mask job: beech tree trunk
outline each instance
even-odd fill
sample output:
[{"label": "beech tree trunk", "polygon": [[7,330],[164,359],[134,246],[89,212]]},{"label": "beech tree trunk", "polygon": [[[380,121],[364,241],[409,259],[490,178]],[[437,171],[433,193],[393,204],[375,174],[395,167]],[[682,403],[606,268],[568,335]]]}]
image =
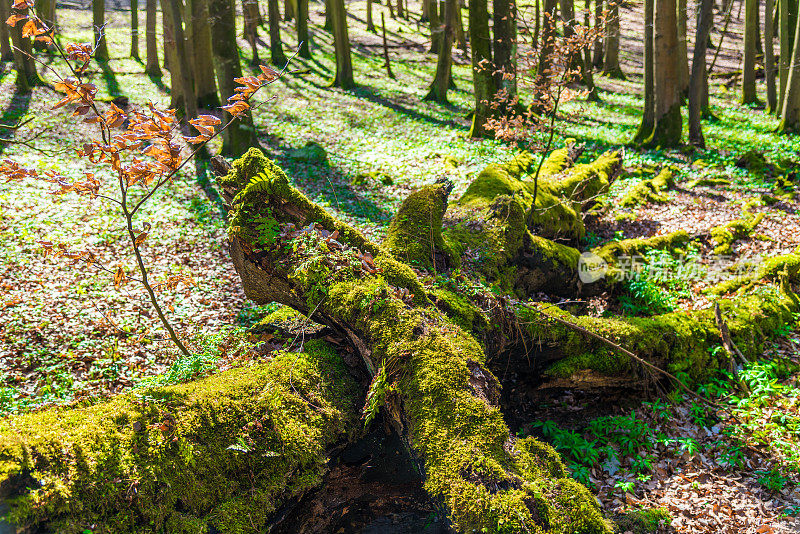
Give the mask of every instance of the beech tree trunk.
[{"label": "beech tree trunk", "polygon": [[[259,9],[258,0],[242,0],[243,15],[244,23],[244,36],[250,45],[252,53],[251,64],[256,64],[260,62],[258,50],[258,26],[261,18]],[[272,47],[273,23],[270,17],[270,26],[271,48],[273,53],[276,51]],[[277,0],[268,0],[268,8],[271,13],[272,11],[271,3],[277,3]],[[278,14],[278,21],[274,23],[279,25],[280,17]]]},{"label": "beech tree trunk", "polygon": [[139,60],[139,11],[138,0],[130,0],[131,18],[131,57]]},{"label": "beech tree trunk", "polygon": [[309,6],[309,0],[298,0],[298,11],[296,19],[296,27],[298,36],[299,46],[298,56],[308,59],[311,58],[310,47],[310,38],[308,28],[308,22],[309,16],[308,12]]},{"label": "beech tree trunk", "polygon": [[780,132],[796,132],[800,131],[800,16],[796,16],[795,21],[794,42],[793,42],[789,73],[788,74],[779,128]]},{"label": "beech tree trunk", "polygon": [[682,129],[681,102],[679,87],[678,64],[678,41],[676,16],[677,12],[675,0],[655,0],[654,49],[654,122],[653,132],[646,142],[650,146],[666,148],[680,145]]},{"label": "beech tree trunk", "polygon": [[194,89],[191,57],[187,52],[187,45],[183,25],[182,8],[180,0],[162,0],[162,12],[172,29],[174,41],[174,62],[170,61],[171,71],[171,88],[174,94],[179,94],[182,101],[181,107],[184,111],[185,119],[189,120],[197,116],[197,102]]},{"label": "beech tree trunk", "polygon": [[296,0],[285,0],[284,7],[284,20],[289,21],[293,20],[295,16],[296,6]]},{"label": "beech tree trunk", "polygon": [[742,85],[741,104],[749,104],[757,102],[755,66],[757,50],[756,49],[757,38],[756,33],[756,27],[758,20],[757,16],[759,7],[758,0],[745,0],[745,18],[743,48],[742,77]]},{"label": "beech tree trunk", "polygon": [[[594,82],[593,74],[592,55],[591,45],[583,48],[583,55],[581,67],[583,82],[588,91],[587,100],[597,102],[601,101],[597,88]],[[590,24],[591,0],[585,0],[584,21],[584,25],[587,29]]]},{"label": "beech tree trunk", "polygon": [[158,0],[146,0],[146,48],[147,56],[145,72],[152,77],[161,77],[162,74],[159,63],[156,31],[157,23],[157,4]]},{"label": "beech tree trunk", "polygon": [[352,65],[350,44],[347,21],[347,15],[344,0],[328,0],[331,8],[331,19],[334,42],[336,65],[336,73],[332,84],[346,90],[355,87]]},{"label": "beech tree trunk", "polygon": [[[600,32],[600,36],[594,41],[593,65],[599,68],[603,66],[603,61],[604,43],[602,37],[602,32]],[[595,0],[594,23],[594,28],[603,28],[604,22],[604,17],[603,0]]]},{"label": "beech tree trunk", "polygon": [[689,91],[689,143],[705,149],[705,144],[701,126],[702,108],[702,102],[704,86],[707,82],[706,54],[708,39],[713,20],[713,8],[714,0],[701,0],[698,12],[697,27]]},{"label": "beech tree trunk", "polygon": [[778,116],[782,113],[788,79],[790,70],[794,39],[794,26],[793,22],[797,17],[797,12],[796,3],[791,0],[779,0],[779,45],[780,49],[779,68],[779,83],[778,106],[776,112]]},{"label": "beech tree trunk", "polygon": [[503,91],[506,105],[516,97],[517,91],[517,78],[516,74],[517,66],[516,55],[517,47],[516,40],[517,36],[516,19],[517,15],[516,0],[493,0],[493,9],[494,32],[493,41],[493,51],[495,74],[495,85],[498,92]]},{"label": "beech tree trunk", "polygon": [[478,138],[490,136],[491,132],[486,129],[486,120],[491,114],[490,104],[494,100],[495,92],[495,87],[493,75],[491,68],[492,63],[491,42],[488,19],[488,0],[470,0],[469,7],[469,25],[470,41],[472,49],[471,60],[475,103],[475,107],[469,137]]},{"label": "beech tree trunk", "polygon": [[[10,41],[11,37],[10,28],[7,24],[3,23],[0,26],[0,60],[5,61],[10,61],[14,60],[14,53]],[[7,20],[10,15],[10,4],[6,4],[5,2],[0,2],[0,22]]]},{"label": "beech tree trunk", "polygon": [[95,52],[94,56],[97,61],[109,61],[109,56],[106,37],[104,31],[105,21],[105,0],[92,0],[92,8]]},{"label": "beech tree trunk", "polygon": [[[235,95],[235,78],[243,77],[236,37],[236,25],[234,5],[230,0],[209,0],[209,11],[215,14],[210,20],[215,71],[222,102],[227,102],[229,98]],[[223,133],[223,143],[222,152],[227,155],[241,155],[249,148],[258,145],[251,114],[248,112],[246,116],[235,121]],[[224,112],[224,122],[230,121],[231,115]]]},{"label": "beech tree trunk", "polygon": [[642,144],[652,135],[655,122],[654,93],[654,0],[644,0],[644,34],[643,81],[644,99],[642,120],[633,141],[636,144]]},{"label": "beech tree trunk", "polygon": [[377,33],[376,27],[375,27],[373,19],[373,0],[367,0],[366,9],[366,17],[367,31],[373,33]]},{"label": "beech tree trunk", "polygon": [[[284,67],[287,61],[287,59],[282,49],[282,43],[280,35],[280,16],[278,0],[268,0],[268,12],[270,40],[271,61],[274,66]],[[257,2],[254,4],[256,9],[259,7]]]},{"label": "beech tree trunk", "polygon": [[619,51],[620,29],[618,0],[608,0],[608,7],[609,11],[604,40],[605,49],[604,54],[603,70],[604,74],[610,77],[620,79],[626,79],[619,63]]},{"label": "beech tree trunk", "polygon": [[[22,31],[24,22],[20,21],[10,28],[11,43],[13,46],[13,55],[16,74],[15,86],[17,91],[21,93],[29,93],[33,87],[44,84],[37,70],[36,63],[32,55],[33,51],[30,37],[22,37]],[[14,9],[10,9],[11,15],[19,12]]]},{"label": "beech tree trunk", "polygon": [[765,19],[764,42],[764,57],[765,73],[766,95],[766,113],[775,113],[777,108],[777,96],[775,78],[776,70],[774,46],[774,22],[773,18],[774,6],[774,0],[765,0]]},{"label": "beech tree trunk", "polygon": [[[431,43],[430,52],[438,54],[443,37],[443,13],[440,13],[439,4],[438,0],[422,0],[428,3],[428,19],[430,27],[431,37]],[[391,2],[391,0],[386,1]]]},{"label": "beech tree trunk", "polygon": [[192,79],[197,106],[209,109],[219,107],[220,101],[217,95],[217,89],[214,70],[211,31],[209,23],[210,15],[208,7],[208,0],[187,0],[186,7],[186,32],[188,36],[187,43],[188,54],[191,59]]},{"label": "beech tree trunk", "polygon": [[680,93],[684,94],[689,85],[689,69],[688,56],[687,33],[687,0],[677,0],[678,41],[678,63],[679,85]]},{"label": "beech tree trunk", "polygon": [[433,101],[441,103],[447,103],[447,94],[451,81],[452,53],[452,49],[454,33],[454,19],[457,0],[446,0],[443,17],[444,21],[438,55],[437,67],[434,79],[424,100]]}]

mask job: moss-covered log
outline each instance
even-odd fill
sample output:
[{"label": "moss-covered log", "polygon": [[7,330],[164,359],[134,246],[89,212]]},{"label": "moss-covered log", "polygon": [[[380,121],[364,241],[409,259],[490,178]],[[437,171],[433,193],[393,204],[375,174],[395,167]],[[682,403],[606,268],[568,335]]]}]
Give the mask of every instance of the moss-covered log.
[{"label": "moss-covered log", "polygon": [[334,350],[322,340],[312,340],[301,353],[279,353],[267,362],[232,370],[184,385],[139,390],[86,407],[58,407],[0,421],[0,495],[11,507],[11,518],[19,528],[64,534],[91,532],[120,533],[161,532],[194,534],[208,532],[243,533],[262,532],[271,515],[283,502],[321,483],[328,459],[327,450],[357,433],[361,392]]},{"label": "moss-covered log", "polygon": [[485,355],[476,340],[431,304],[413,271],[348,226],[339,223],[293,188],[284,173],[257,151],[251,150],[220,183],[231,204],[231,254],[248,296],[257,302],[279,301],[306,312],[316,320],[346,334],[363,359],[367,369],[375,376],[367,402],[367,412],[383,404],[420,463],[428,492],[446,506],[455,528],[467,532],[609,532],[611,526],[601,517],[596,501],[585,488],[569,478],[557,454],[549,447],[531,439],[516,439],[510,432],[498,407],[499,383],[485,367]]}]

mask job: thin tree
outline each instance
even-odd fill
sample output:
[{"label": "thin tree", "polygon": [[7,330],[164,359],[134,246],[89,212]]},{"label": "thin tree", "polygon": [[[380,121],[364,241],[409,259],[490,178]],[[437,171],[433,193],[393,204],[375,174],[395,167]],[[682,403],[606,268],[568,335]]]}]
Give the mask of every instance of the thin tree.
[{"label": "thin tree", "polygon": [[0,60],[5,61],[10,61],[14,60],[14,54],[10,43],[11,35],[9,26],[4,22],[10,17],[10,8],[11,4],[4,1],[0,1]]},{"label": "thin tree", "polygon": [[[244,35],[251,48],[252,54],[251,63],[256,64],[260,62],[258,51],[258,28],[261,18],[259,9],[258,0],[242,0],[244,31]],[[268,0],[269,11],[272,12],[271,3],[276,3],[278,0]],[[273,28],[272,19],[270,16],[270,35],[272,39]],[[281,17],[278,14],[278,19]]]},{"label": "thin tree", "polygon": [[787,79],[779,129],[780,132],[800,132],[800,16],[795,16],[794,42],[793,42],[789,73]]},{"label": "thin tree", "polygon": [[620,79],[626,79],[619,62],[620,25],[619,16],[619,0],[608,0],[608,7],[609,11],[604,39],[605,48],[604,52],[603,73],[610,77]]},{"label": "thin tree", "polygon": [[[373,0],[367,0],[366,9],[366,19],[367,31],[373,33],[377,33],[376,27],[375,27],[373,19]],[[426,5],[428,4],[423,0],[423,4]]]},{"label": "thin tree", "polygon": [[[565,40],[571,40],[575,34],[575,27],[576,23],[574,11],[574,0],[560,0],[560,10],[563,29],[563,36]],[[582,62],[581,55],[579,50],[575,50],[567,59],[569,69],[574,71],[579,69]]]},{"label": "thin tree", "polygon": [[[475,108],[469,137],[476,138],[486,137],[492,133],[486,129],[486,121],[491,114],[490,103],[494,100],[495,86],[491,70],[488,66],[492,64],[490,32],[489,27],[488,4],[487,0],[470,0],[469,7],[469,25],[470,41],[472,49],[471,59],[475,104]],[[553,2],[557,0],[547,0]]]},{"label": "thin tree", "polygon": [[[210,24],[211,29],[214,63],[221,100],[225,102],[236,95],[234,79],[242,77],[239,51],[236,40],[236,25],[234,5],[230,0],[209,0]],[[238,156],[245,153],[251,146],[257,146],[256,131],[254,127],[250,112],[234,123],[223,132],[223,141],[222,152],[227,155],[233,155]],[[231,115],[225,112],[226,121],[230,119]]]},{"label": "thin tree", "polygon": [[703,92],[707,83],[706,54],[709,36],[713,20],[713,8],[714,0],[701,0],[698,12],[695,46],[693,56],[688,98],[689,116],[689,142],[694,146],[705,148],[705,144],[701,125]]},{"label": "thin tree", "polygon": [[456,5],[457,0],[446,0],[444,12],[444,25],[442,31],[442,37],[439,48],[437,66],[435,77],[424,100],[435,101],[441,103],[447,103],[447,92],[450,85],[452,60],[452,48],[454,32],[454,21]]},{"label": "thin tree", "polygon": [[678,65],[679,87],[682,94],[688,89],[690,72],[689,72],[687,34],[687,0],[677,0],[678,41]]},{"label": "thin tree", "polygon": [[636,144],[643,144],[652,134],[655,121],[654,116],[654,53],[653,49],[654,45],[654,0],[644,0],[644,35],[643,80],[644,101],[642,119],[639,127],[632,141]]},{"label": "thin tree", "polygon": [[[33,55],[33,49],[30,37],[23,37],[22,32],[23,24],[19,22],[10,27],[11,42],[13,46],[13,53],[16,76],[15,86],[17,91],[21,93],[30,93],[33,87],[44,84],[38,73]],[[12,15],[23,13],[22,11],[11,9]]]},{"label": "thin tree", "polygon": [[105,24],[105,0],[92,0],[93,27],[94,33],[94,40],[95,54],[94,56],[97,61],[104,62],[109,60],[109,54],[104,30]]},{"label": "thin tree", "polygon": [[350,45],[347,22],[347,15],[344,3],[344,0],[328,0],[331,13],[331,21],[334,40],[334,44],[336,65],[336,74],[332,85],[347,89],[353,88],[355,85],[353,74]]},{"label": "thin tree", "polygon": [[[430,27],[431,40],[430,53],[438,53],[442,39],[442,22],[439,11],[438,0],[423,0],[429,3],[428,14],[428,19]],[[391,0],[386,0],[390,3],[387,5],[391,6]]]},{"label": "thin tree", "polygon": [[792,47],[794,40],[794,24],[791,23],[797,18],[796,2],[789,0],[779,0],[779,47],[780,51],[779,84],[778,107],[776,112],[779,116],[782,112],[786,89],[791,63],[792,51]]},{"label": "thin tree", "polygon": [[454,25],[455,31],[455,38],[458,48],[466,54],[468,49],[466,34],[463,23],[461,5],[461,0],[456,4],[455,21]]},{"label": "thin tree", "polygon": [[773,18],[774,0],[765,0],[765,18],[764,41],[764,58],[765,72],[766,94],[766,111],[769,113],[775,113],[777,108],[777,96],[775,80],[775,69],[774,34],[774,22]]},{"label": "thin tree", "polygon": [[[603,60],[604,44],[603,39],[599,37],[594,41],[593,64],[594,66],[599,68],[603,66]],[[595,0],[594,23],[596,28],[601,28],[605,22],[604,21],[605,19],[603,7],[603,0]],[[537,8],[538,6],[538,0],[537,1]]]},{"label": "thin tree", "polygon": [[[278,0],[268,0],[267,4],[268,8],[268,13],[270,40],[270,51],[272,64],[282,67],[286,64],[286,57],[282,49],[282,43],[280,33],[280,24],[281,18],[280,16]],[[258,7],[257,1],[254,6]]]},{"label": "thin tree", "polygon": [[293,20],[295,16],[295,12],[297,11],[297,0],[285,0],[284,7],[284,20],[289,21]]},{"label": "thin tree", "polygon": [[152,77],[161,77],[162,73],[159,65],[157,39],[156,31],[157,19],[157,0],[146,0],[146,32],[145,30],[147,59],[146,61],[145,72]]},{"label": "thin tree", "polygon": [[208,0],[187,0],[186,7],[186,19],[187,53],[191,61],[191,77],[194,89],[194,95],[198,106],[209,109],[218,107],[220,103],[217,93],[213,63],[211,31],[208,21],[209,17]]},{"label": "thin tree", "polygon": [[494,25],[493,52],[495,73],[494,73],[496,89],[505,92],[506,103],[512,101],[517,93],[516,73],[517,63],[516,59],[517,51],[517,17],[516,0],[493,0]]},{"label": "thin tree", "polygon": [[544,0],[543,5],[541,39],[541,43],[539,49],[538,65],[536,71],[539,77],[548,76],[552,65],[552,58],[554,43],[556,32],[556,22],[558,6],[557,0]]},{"label": "thin tree", "polygon": [[[594,102],[599,102],[601,101],[593,76],[592,53],[592,44],[590,43],[583,47],[583,60],[581,64],[581,69],[583,81],[588,91],[587,100]],[[590,26],[591,0],[585,0],[584,21],[584,25],[587,30]]]},{"label": "thin tree", "polygon": [[296,20],[296,28],[298,36],[299,46],[298,55],[303,58],[311,58],[308,25],[309,13],[308,15],[309,4],[309,0],[298,0],[298,10]]},{"label": "thin tree", "polygon": [[757,52],[756,47],[757,38],[756,33],[756,26],[758,23],[757,15],[759,7],[758,0],[745,0],[745,16],[743,50],[742,77],[742,83],[741,104],[748,104],[757,102],[755,65]]},{"label": "thin tree", "polygon": [[664,148],[680,145],[682,130],[681,101],[679,87],[677,51],[678,47],[677,24],[677,9],[675,0],[655,0],[654,51],[654,125],[652,134],[645,143],[650,146]]},{"label": "thin tree", "polygon": [[192,82],[192,68],[186,48],[186,41],[183,26],[182,8],[180,0],[162,0],[162,13],[167,25],[171,28],[174,41],[173,49],[173,57],[170,62],[172,98],[171,107],[184,110],[186,120],[191,120],[197,116],[197,103],[194,93]]},{"label": "thin tree", "polygon": [[130,54],[132,58],[139,59],[139,19],[138,17],[139,13],[138,0],[130,0],[131,18],[131,50]]}]

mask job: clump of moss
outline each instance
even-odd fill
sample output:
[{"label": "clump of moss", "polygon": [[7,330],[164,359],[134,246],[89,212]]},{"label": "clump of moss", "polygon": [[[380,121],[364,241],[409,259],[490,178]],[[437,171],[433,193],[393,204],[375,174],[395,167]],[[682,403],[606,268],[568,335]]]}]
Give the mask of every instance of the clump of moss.
[{"label": "clump of moss", "polygon": [[756,226],[764,219],[764,213],[752,214],[745,210],[746,218],[735,220],[729,223],[713,228],[710,232],[711,243],[715,246],[713,250],[715,254],[724,255],[732,253],[732,245],[737,240],[743,239],[751,235]]},{"label": "clump of moss", "polygon": [[13,522],[21,527],[36,526],[67,534],[92,531],[115,532],[204,532],[210,526],[220,532],[242,533],[264,528],[271,513],[286,500],[319,484],[327,462],[326,449],[356,431],[359,389],[334,350],[322,340],[307,342],[303,353],[279,353],[269,362],[227,371],[202,380],[181,385],[135,391],[109,401],[79,408],[60,407],[0,421],[0,487],[25,474],[38,482],[31,490],[9,500]]},{"label": "clump of moss", "polygon": [[669,252],[674,255],[679,255],[685,253],[689,244],[692,240],[691,236],[685,231],[677,231],[668,234],[646,238],[636,238],[613,241],[592,249],[592,252],[604,260],[609,264],[608,278],[614,278],[616,266],[620,257],[629,257],[642,256],[647,252],[653,250],[660,250]]},{"label": "clump of moss", "polygon": [[669,168],[664,168],[658,175],[651,179],[642,181],[638,184],[621,200],[620,205],[623,207],[634,207],[646,204],[650,202],[657,203],[662,203],[667,201],[669,197],[663,193],[673,187],[675,182],[673,173]]},{"label": "clump of moss", "polygon": [[399,259],[410,265],[424,268],[430,271],[443,269],[453,262],[454,258],[442,236],[442,221],[447,205],[447,199],[453,185],[448,181],[425,186],[409,195],[402,204],[389,225],[384,245]]},{"label": "clump of moss", "polygon": [[757,174],[762,174],[769,170],[769,165],[763,153],[753,149],[752,149],[739,156],[735,162],[735,166],[747,170],[752,173]]},{"label": "clump of moss", "polygon": [[659,529],[670,525],[672,520],[668,510],[664,508],[635,509],[616,518],[617,532],[621,534],[628,532],[635,534],[652,534],[658,531]]},{"label": "clump of moss", "polygon": [[327,163],[327,152],[321,145],[313,141],[309,141],[301,148],[290,150],[288,154],[290,158],[294,159],[296,161],[306,163],[313,163],[322,164]]},{"label": "clump of moss", "polygon": [[727,186],[731,184],[731,180],[723,178],[715,177],[706,177],[690,181],[687,185],[687,188],[706,187]]}]

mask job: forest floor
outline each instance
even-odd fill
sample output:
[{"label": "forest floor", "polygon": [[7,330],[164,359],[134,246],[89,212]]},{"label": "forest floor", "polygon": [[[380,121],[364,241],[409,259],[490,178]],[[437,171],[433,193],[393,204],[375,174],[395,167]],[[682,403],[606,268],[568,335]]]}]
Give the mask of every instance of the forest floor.
[{"label": "forest floor", "polygon": [[[120,392],[167,371],[159,381],[181,381],[248,360],[244,331],[271,308],[247,302],[226,251],[224,221],[205,168],[188,169],[152,202],[145,216],[154,226],[144,251],[157,281],[178,273],[192,276],[197,285],[160,293],[177,328],[198,354],[191,359],[178,358],[162,338],[160,327],[142,292],[130,285],[115,291],[109,277],[83,266],[43,257],[40,240],[64,243],[77,250],[92,249],[104,263],[132,265],[115,211],[101,202],[49,194],[50,185],[39,183],[0,183],[0,416]],[[530,405],[528,420],[517,422],[518,433],[542,436],[561,451],[576,477],[591,486],[609,513],[654,506],[668,509],[675,532],[798,532],[800,507],[800,430],[797,335],[792,324],[780,331],[760,362],[742,372],[753,394],[744,396],[722,378],[702,390],[711,398],[737,402],[738,420],[720,419],[687,398],[626,391],[601,393],[577,386],[535,391],[519,386],[519,402]],[[509,160],[517,150],[499,142],[466,139],[473,100],[468,56],[456,50],[449,106],[422,101],[435,69],[427,25],[418,23],[418,4],[409,20],[391,19],[386,6],[375,4],[375,21],[385,14],[394,81],[385,75],[381,39],[365,30],[364,2],[347,2],[357,88],[346,92],[327,86],[334,69],[331,36],[322,29],[323,6],[311,3],[313,60],[294,59],[289,73],[262,96],[255,117],[264,149],[309,197],[379,241],[399,203],[414,189],[446,175],[455,184],[454,199],[463,192],[473,175],[489,163]],[[716,119],[703,124],[708,150],[642,151],[625,147],[624,170],[607,197],[614,204],[662,164],[676,167],[677,185],[665,203],[612,211],[590,229],[584,249],[615,239],[659,235],[678,230],[700,233],[759,212],[765,216],[752,233],[736,241],[726,262],[790,252],[800,245],[800,216],[791,183],[776,191],[776,175],[800,153],[800,139],[774,134],[777,121],[757,107],[740,107],[731,77],[718,77],[711,86],[711,103]],[[571,136],[587,146],[581,162],[631,141],[641,117],[641,2],[630,2],[623,10],[622,62],[627,81],[597,77],[602,103],[572,102],[565,108],[571,118],[558,123],[557,147]],[[12,66],[5,62],[0,73],[0,125],[34,119],[16,132],[0,135],[2,156],[76,178],[86,169],[72,154],[90,130],[63,111],[49,110],[59,96],[49,88],[37,88],[31,96],[15,93]],[[107,65],[93,63],[90,71],[102,100],[126,97],[132,106],[169,103],[168,79],[148,79],[140,61],[128,58],[128,11],[109,11],[107,33],[112,59]],[[686,309],[705,305],[704,281],[675,278],[655,288],[657,298],[629,295],[639,314],[650,308]],[[65,42],[91,40],[91,15],[86,10],[58,9]],[[741,38],[741,19],[735,12],[716,68],[720,74],[738,69],[736,46]],[[324,161],[301,161],[294,151],[312,140],[328,153]],[[764,155],[772,167],[744,169],[735,162],[752,150]],[[708,248],[693,250],[694,257],[707,268],[717,261]],[[294,23],[283,24],[287,49],[295,45]],[[709,188],[696,180],[725,179]],[[788,358],[789,364],[774,364],[778,356]],[[244,58],[249,58],[249,46],[241,42]],[[59,60],[45,60],[58,69]]]}]

